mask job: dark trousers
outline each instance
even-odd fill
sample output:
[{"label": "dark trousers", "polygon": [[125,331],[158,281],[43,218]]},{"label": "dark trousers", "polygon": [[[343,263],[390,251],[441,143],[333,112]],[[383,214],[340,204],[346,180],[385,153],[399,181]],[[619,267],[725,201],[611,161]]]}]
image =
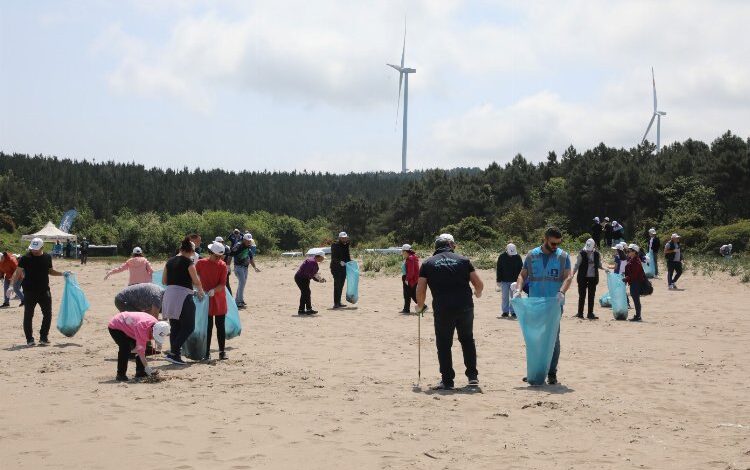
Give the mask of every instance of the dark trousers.
[{"label": "dark trousers", "polygon": [[640,319],[641,315],[640,288],[640,282],[632,282],[630,285],[630,294],[633,300],[633,304],[636,312],[635,316]]},{"label": "dark trousers", "polygon": [[587,296],[588,298],[588,315],[591,316],[593,315],[596,290],[596,280],[593,278],[584,278],[582,282],[578,281],[578,291],[579,295],[578,308],[578,315],[583,315],[584,305]]},{"label": "dark trousers", "polygon": [[415,303],[417,302],[416,297],[416,284],[412,287],[409,286],[406,279],[406,276],[402,276],[402,284],[403,290],[404,306],[403,310],[407,312],[410,308],[410,306],[412,299]]},{"label": "dark trousers", "polygon": [[[109,328],[110,334],[119,347],[117,365],[117,375],[122,376],[126,375],[131,352],[136,346],[136,340],[126,335],[123,331],[115,329]],[[140,375],[145,372],[145,368],[139,356],[136,355],[136,373]]]},{"label": "dark trousers", "polygon": [[339,269],[331,270],[334,282],[334,293],[333,295],[334,305],[341,305],[341,298],[344,286],[346,279],[346,271],[343,267]]},{"label": "dark trousers", "polygon": [[210,352],[211,339],[212,335],[213,325],[215,321],[217,333],[217,339],[219,347],[219,351],[223,352],[225,348],[225,340],[226,336],[225,323],[226,315],[222,315],[220,316],[210,316],[209,315],[207,325],[206,356],[208,356]]},{"label": "dark trousers", "polygon": [[300,276],[295,276],[294,280],[300,290],[299,311],[312,310],[311,299],[310,279],[305,278]]},{"label": "dark trousers", "polygon": [[453,387],[455,375],[452,362],[452,354],[451,350],[453,342],[454,332],[455,330],[462,347],[464,362],[466,369],[465,373],[469,380],[477,379],[478,373],[476,366],[476,349],[473,334],[474,309],[471,307],[462,311],[447,311],[434,314],[434,323],[439,364],[443,383]]},{"label": "dark trousers", "polygon": [[86,251],[81,251],[80,254],[81,264],[87,264],[88,254],[88,252]]},{"label": "dark trousers", "polygon": [[[667,260],[668,280],[668,285],[675,284],[681,276],[683,269],[681,261],[673,261]],[[673,274],[676,272],[676,275]]]},{"label": "dark trousers", "polygon": [[601,248],[601,235],[597,236],[593,236],[593,239],[597,247],[597,248]]},{"label": "dark trousers", "polygon": [[654,275],[657,276],[659,275],[659,265],[658,260],[657,253],[654,253],[653,259],[654,267]]},{"label": "dark trousers", "polygon": [[190,335],[193,333],[195,325],[195,318],[196,308],[192,298],[189,294],[185,299],[181,311],[180,318],[176,320],[171,318],[169,321],[171,330],[170,333],[170,348],[172,353],[179,356],[182,346]]},{"label": "dark trousers", "polygon": [[39,305],[43,316],[40,332],[40,340],[47,341],[51,323],[52,316],[51,309],[52,303],[50,289],[42,291],[26,291],[24,301],[24,310],[23,327],[27,342],[34,341],[32,326],[34,311],[37,304]]}]

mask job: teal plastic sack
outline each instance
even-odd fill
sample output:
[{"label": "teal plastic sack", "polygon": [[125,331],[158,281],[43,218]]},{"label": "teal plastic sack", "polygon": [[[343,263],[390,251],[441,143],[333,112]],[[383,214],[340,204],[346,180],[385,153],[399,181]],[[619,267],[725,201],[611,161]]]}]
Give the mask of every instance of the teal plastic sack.
[{"label": "teal plastic sack", "polygon": [[643,265],[644,270],[646,277],[650,279],[655,277],[655,265],[653,251],[649,250],[647,257],[647,263]]},{"label": "teal plastic sack", "polygon": [[242,330],[239,312],[235,300],[227,288],[226,290],[227,306],[228,308],[225,320],[225,329],[226,339],[231,339],[241,334]]},{"label": "teal plastic sack", "polygon": [[560,324],[561,312],[561,305],[556,297],[519,297],[512,300],[512,304],[518,320],[526,345],[527,373],[527,380],[530,385],[541,385],[545,382],[549,369]]},{"label": "teal plastic sack", "polygon": [[606,308],[610,308],[611,306],[611,298],[609,292],[606,292],[600,297],[599,302],[601,307]]},{"label": "teal plastic sack", "polygon": [[346,264],[346,301],[355,305],[358,301],[358,293],[359,271],[359,267],[357,261],[351,261]]},{"label": "teal plastic sack", "polygon": [[197,296],[191,296],[196,306],[195,320],[195,324],[193,332],[184,343],[182,349],[182,353],[187,357],[193,360],[202,360],[206,354],[208,315],[209,305],[209,300],[208,296],[204,296],[203,300],[199,300]]},{"label": "teal plastic sack", "polygon": [[57,328],[61,333],[67,337],[73,337],[77,332],[81,328],[85,312],[89,309],[90,305],[78,283],[75,274],[70,274],[65,279],[64,284],[64,288],[57,320]]},{"label": "teal plastic sack", "polygon": [[614,318],[617,320],[623,320],[627,319],[628,311],[626,288],[625,284],[620,274],[616,274],[610,272],[607,277],[607,283],[611,300],[610,300]]},{"label": "teal plastic sack", "polygon": [[163,269],[152,273],[152,283],[153,283],[163,288],[167,287],[162,284]]}]

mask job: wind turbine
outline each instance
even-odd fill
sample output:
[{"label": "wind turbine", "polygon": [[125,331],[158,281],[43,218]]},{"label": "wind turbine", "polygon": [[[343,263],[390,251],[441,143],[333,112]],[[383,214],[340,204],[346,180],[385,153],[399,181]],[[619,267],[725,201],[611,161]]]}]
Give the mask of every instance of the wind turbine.
[{"label": "wind turbine", "polygon": [[402,174],[407,172],[406,158],[407,142],[408,101],[408,76],[412,73],[416,73],[416,69],[404,67],[405,54],[406,26],[405,28],[401,60],[400,65],[386,64],[399,72],[399,92],[397,104],[397,119],[400,103],[402,85],[403,83],[404,93],[403,129],[402,136]]},{"label": "wind turbine", "polygon": [[655,120],[656,120],[657,124],[657,136],[656,140],[657,148],[657,154],[660,150],[660,123],[661,117],[666,115],[668,113],[661,111],[659,111],[657,107],[657,99],[654,74],[653,66],[652,69],[653,98],[654,105],[653,106],[653,114],[651,119],[645,132],[641,143],[645,142],[647,136]]}]

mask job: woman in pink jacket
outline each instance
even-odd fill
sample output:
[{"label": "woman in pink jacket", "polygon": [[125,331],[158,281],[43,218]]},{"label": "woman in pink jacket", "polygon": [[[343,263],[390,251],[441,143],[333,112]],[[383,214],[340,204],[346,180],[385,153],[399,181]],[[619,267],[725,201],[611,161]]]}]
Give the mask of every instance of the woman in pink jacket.
[{"label": "woman in pink jacket", "polygon": [[110,275],[128,270],[129,272],[129,281],[128,285],[132,285],[142,283],[148,283],[152,282],[152,275],[154,271],[149,262],[143,255],[141,247],[135,247],[132,253],[132,257],[120,266],[107,272],[104,279],[106,280]]}]

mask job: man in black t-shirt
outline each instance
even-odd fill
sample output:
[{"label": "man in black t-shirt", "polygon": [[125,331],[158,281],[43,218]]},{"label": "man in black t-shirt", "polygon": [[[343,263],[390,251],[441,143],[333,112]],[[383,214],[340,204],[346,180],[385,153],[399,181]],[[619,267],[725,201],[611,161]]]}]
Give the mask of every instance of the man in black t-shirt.
[{"label": "man in black t-shirt", "polygon": [[476,367],[476,349],[473,334],[474,308],[470,283],[474,288],[474,295],[478,298],[482,296],[483,284],[469,259],[453,253],[456,245],[452,234],[442,234],[435,240],[435,252],[433,256],[425,260],[420,270],[417,292],[418,311],[424,311],[427,287],[429,286],[433,299],[434,323],[439,364],[442,380],[432,389],[439,390],[453,390],[455,374],[453,369],[451,349],[453,341],[454,331],[456,331],[463,350],[464,362],[470,387],[478,387],[478,373]]},{"label": "man in black t-shirt", "polygon": [[32,324],[35,306],[39,304],[43,317],[40,333],[40,344],[45,345],[49,344],[48,336],[51,324],[51,296],[49,284],[49,276],[68,276],[69,272],[62,273],[53,269],[51,256],[43,252],[44,244],[41,238],[34,238],[29,246],[29,252],[20,258],[18,267],[13,276],[11,284],[22,278],[22,285],[25,297],[24,302],[24,313],[23,326],[28,346],[33,346],[35,342],[32,329]]},{"label": "man in black t-shirt", "polygon": [[86,237],[83,237],[83,238],[80,244],[80,256],[81,264],[87,264],[89,245],[90,245]]},{"label": "man in black t-shirt", "polygon": [[330,268],[334,282],[334,309],[341,308],[346,305],[342,303],[341,298],[346,278],[346,263],[351,262],[350,250],[349,246],[350,242],[347,232],[340,232],[338,236],[338,240],[331,245],[331,257]]}]

